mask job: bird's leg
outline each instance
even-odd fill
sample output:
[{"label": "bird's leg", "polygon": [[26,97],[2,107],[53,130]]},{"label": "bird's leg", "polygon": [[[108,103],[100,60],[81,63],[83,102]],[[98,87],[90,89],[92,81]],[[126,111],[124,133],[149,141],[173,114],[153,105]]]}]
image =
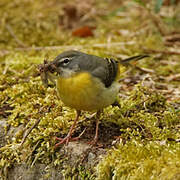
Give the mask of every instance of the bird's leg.
[{"label": "bird's leg", "polygon": [[101,111],[100,109],[98,112],[97,110],[96,119],[96,129],[94,139],[88,144],[95,145],[96,145],[98,140],[98,132],[99,122]]},{"label": "bird's leg", "polygon": [[69,131],[67,136],[64,138],[57,138],[55,139],[61,141],[55,145],[55,149],[56,148],[60,145],[66,143],[64,144],[68,145],[69,141],[73,141],[78,140],[78,139],[80,136],[75,138],[71,138],[71,136],[75,127],[80,115],[81,111],[77,110],[76,118],[75,118],[74,122]]}]

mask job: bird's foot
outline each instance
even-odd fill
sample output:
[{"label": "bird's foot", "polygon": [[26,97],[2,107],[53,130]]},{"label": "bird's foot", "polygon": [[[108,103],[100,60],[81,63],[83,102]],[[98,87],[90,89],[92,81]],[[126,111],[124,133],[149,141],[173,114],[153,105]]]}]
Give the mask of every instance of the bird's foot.
[{"label": "bird's foot", "polygon": [[78,137],[76,137],[72,138],[71,135],[72,134],[68,134],[65,138],[60,138],[56,137],[56,140],[61,141],[55,145],[55,149],[56,148],[63,144],[68,145],[69,142],[76,141],[80,139],[80,138],[84,133],[86,129],[86,127]]},{"label": "bird's foot", "polygon": [[87,143],[92,147],[96,147],[101,148],[103,147],[103,144],[99,143],[96,141],[93,140]]},{"label": "bird's foot", "polygon": [[87,143],[92,146],[96,146],[100,148],[104,147],[103,146],[103,144],[99,143],[98,144],[98,140],[99,139],[95,138],[91,141]]},{"label": "bird's foot", "polygon": [[59,143],[55,144],[55,148],[56,148],[63,144],[68,145],[69,142],[71,141],[75,141],[79,139],[79,137],[71,138],[72,137],[68,135],[64,138],[60,138],[56,137],[56,140],[61,141]]},{"label": "bird's foot", "polygon": [[99,139],[95,138],[91,141],[87,143],[92,146],[96,146],[97,144],[97,140]]}]

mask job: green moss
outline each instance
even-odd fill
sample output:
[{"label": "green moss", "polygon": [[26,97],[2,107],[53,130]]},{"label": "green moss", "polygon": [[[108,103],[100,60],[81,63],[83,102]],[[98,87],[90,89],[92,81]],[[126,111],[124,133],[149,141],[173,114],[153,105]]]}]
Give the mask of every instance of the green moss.
[{"label": "green moss", "polygon": [[179,160],[180,156],[179,145],[172,143],[164,143],[160,141],[158,142],[153,142],[145,143],[141,141],[133,140],[124,145],[120,144],[115,148],[109,151],[107,156],[101,161],[97,167],[98,178],[99,180],[122,179],[172,179],[176,177],[180,172],[180,164]]},{"label": "green moss", "polygon": [[[173,107],[168,104],[163,96],[147,88],[138,85],[135,90],[131,92],[129,97],[125,100],[119,99],[121,108],[107,108],[106,112],[108,117],[111,113],[111,118],[105,119],[114,123],[120,126],[121,128],[120,144],[108,151],[108,153],[97,166],[97,179],[107,180],[114,179],[163,179],[167,179],[176,178],[180,172],[179,169],[180,165],[179,161],[180,157],[180,152],[179,150],[180,146],[176,139],[178,139],[180,134],[178,129],[179,119],[179,113],[175,112]],[[171,139],[173,142],[167,140]]]},{"label": "green moss", "polygon": [[74,179],[72,180],[80,179],[95,180],[95,174],[83,166],[81,165],[77,165],[77,166],[73,168],[69,166],[68,168],[67,166],[63,172],[64,178],[68,180]]}]

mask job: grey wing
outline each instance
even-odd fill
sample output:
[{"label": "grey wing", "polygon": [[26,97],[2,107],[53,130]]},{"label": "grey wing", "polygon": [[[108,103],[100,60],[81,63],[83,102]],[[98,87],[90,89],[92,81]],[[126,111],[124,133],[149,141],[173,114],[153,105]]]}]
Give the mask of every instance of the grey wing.
[{"label": "grey wing", "polygon": [[98,77],[104,84],[107,88],[110,86],[115,79],[117,74],[118,68],[118,63],[114,59],[102,58],[97,56],[91,55],[85,54],[87,55],[81,55],[78,59],[79,65],[81,70],[87,71],[91,73],[94,77]]},{"label": "grey wing", "polygon": [[107,77],[106,78],[107,74],[107,68],[102,66],[98,66],[100,67],[95,68],[91,73],[93,76],[98,78],[103,82],[106,87],[107,85],[107,81],[106,83],[107,79],[106,81]]},{"label": "grey wing", "polygon": [[93,70],[95,71],[92,71],[92,75],[99,78],[104,83],[105,87],[107,87],[111,86],[111,85],[115,79],[118,71],[118,64],[114,59],[110,59],[106,58],[107,59],[103,59],[103,65],[102,63],[100,67],[99,65],[96,69]]}]

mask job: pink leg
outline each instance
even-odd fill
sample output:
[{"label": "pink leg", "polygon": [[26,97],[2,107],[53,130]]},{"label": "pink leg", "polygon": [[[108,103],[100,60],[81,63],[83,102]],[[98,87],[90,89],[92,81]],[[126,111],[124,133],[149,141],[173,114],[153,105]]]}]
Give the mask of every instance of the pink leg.
[{"label": "pink leg", "polygon": [[76,119],[75,119],[73,124],[70,129],[68,135],[64,138],[57,138],[55,139],[61,141],[55,145],[55,147],[56,149],[59,145],[64,144],[68,145],[68,144],[71,139],[73,141],[78,140],[78,139],[80,136],[76,138],[71,138],[71,136],[75,127],[80,115],[81,111],[76,110],[78,111],[77,112]]},{"label": "pink leg", "polygon": [[96,128],[95,135],[94,139],[88,144],[95,145],[96,145],[98,140],[98,132],[99,122],[101,111],[98,111],[96,115]]}]

